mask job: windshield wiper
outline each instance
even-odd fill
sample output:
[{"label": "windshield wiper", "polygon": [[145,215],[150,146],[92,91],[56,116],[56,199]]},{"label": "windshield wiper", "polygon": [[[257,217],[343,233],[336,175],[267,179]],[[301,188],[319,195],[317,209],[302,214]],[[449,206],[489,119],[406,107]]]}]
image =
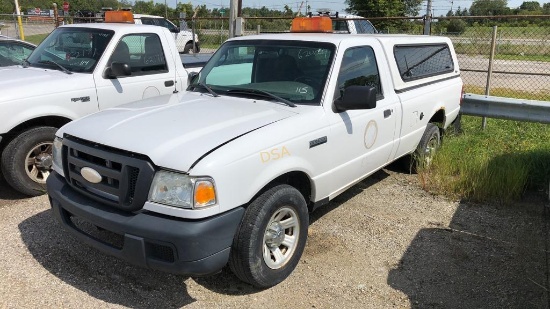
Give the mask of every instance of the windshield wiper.
[{"label": "windshield wiper", "polygon": [[291,107],[296,107],[296,105],[290,101],[288,100],[266,91],[256,89],[240,88],[235,88],[237,89],[232,89],[227,91],[228,94],[236,94],[240,93],[245,94],[252,94],[257,95],[263,97],[267,97],[275,100]]},{"label": "windshield wiper", "polygon": [[205,89],[214,97],[219,97],[219,95],[203,82],[201,82],[196,84],[190,85],[189,85],[188,89],[191,88],[197,88],[199,87]]},{"label": "windshield wiper", "polygon": [[70,71],[58,63],[51,60],[41,60],[43,61],[38,61],[38,63],[43,64],[51,64],[55,65],[61,69],[64,73],[68,74],[72,74],[74,73]]}]

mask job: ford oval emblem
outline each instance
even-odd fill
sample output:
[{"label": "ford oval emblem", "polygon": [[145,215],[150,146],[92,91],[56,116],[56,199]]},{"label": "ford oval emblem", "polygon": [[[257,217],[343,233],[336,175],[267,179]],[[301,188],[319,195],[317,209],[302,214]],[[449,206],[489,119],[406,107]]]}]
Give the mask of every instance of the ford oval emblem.
[{"label": "ford oval emblem", "polygon": [[84,179],[91,183],[100,183],[102,179],[102,176],[95,170],[89,167],[83,167],[80,172],[81,174]]}]

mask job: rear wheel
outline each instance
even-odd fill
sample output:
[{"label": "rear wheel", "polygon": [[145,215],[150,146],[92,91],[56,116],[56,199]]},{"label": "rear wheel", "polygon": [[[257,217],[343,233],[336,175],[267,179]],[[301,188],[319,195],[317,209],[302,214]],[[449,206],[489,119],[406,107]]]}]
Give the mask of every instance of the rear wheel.
[{"label": "rear wheel", "polygon": [[441,138],[439,128],[435,125],[429,122],[424,133],[417,148],[412,157],[413,159],[412,168],[416,171],[421,168],[429,167],[432,162],[436,152],[439,148],[441,144]]},{"label": "rear wheel", "polygon": [[260,288],[266,288],[276,285],[288,277],[295,268],[299,261],[305,246],[309,221],[306,203],[304,198],[298,190],[288,185],[279,185],[263,193],[250,204],[246,211],[243,219],[234,239],[229,264],[233,272],[242,280]]},{"label": "rear wheel", "polygon": [[22,133],[13,139],[5,148],[2,154],[1,163],[2,173],[8,184],[21,193],[31,196],[43,195],[46,191],[46,180],[50,173],[53,161],[52,154],[52,149],[53,141],[57,128],[40,126],[32,128]]}]

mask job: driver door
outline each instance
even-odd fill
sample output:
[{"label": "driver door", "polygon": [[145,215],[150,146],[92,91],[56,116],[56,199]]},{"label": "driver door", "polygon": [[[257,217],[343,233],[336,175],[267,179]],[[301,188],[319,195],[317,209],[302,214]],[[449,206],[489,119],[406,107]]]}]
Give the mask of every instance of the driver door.
[{"label": "driver door", "polygon": [[377,93],[376,107],[369,109],[338,111],[333,110],[330,114],[332,145],[333,151],[332,159],[335,167],[332,177],[334,181],[333,194],[338,193],[382,167],[390,161],[396,135],[397,123],[400,110],[399,99],[393,91],[384,91],[389,82],[388,77],[379,75],[377,59],[374,55],[384,55],[380,46],[349,47],[344,53],[337,81],[336,99],[344,95],[347,87],[352,86],[368,86],[377,88]]},{"label": "driver door", "polygon": [[[142,33],[140,34],[132,34],[122,37],[118,43],[108,62],[106,67],[101,70],[97,70],[94,77],[96,81],[99,106],[101,110],[123,104],[144,99],[151,97],[173,93],[176,88],[175,79],[176,69],[173,62],[168,61],[167,51],[163,50],[163,46],[168,46],[165,38],[153,33]],[[108,76],[108,69],[113,62],[126,63],[129,65],[131,72],[128,76],[119,76],[115,78]]]}]

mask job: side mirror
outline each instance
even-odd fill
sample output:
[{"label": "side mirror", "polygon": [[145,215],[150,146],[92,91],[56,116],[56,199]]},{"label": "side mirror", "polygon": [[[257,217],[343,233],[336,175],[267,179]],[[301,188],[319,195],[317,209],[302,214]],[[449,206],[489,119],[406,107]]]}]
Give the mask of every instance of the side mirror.
[{"label": "side mirror", "polygon": [[174,33],[179,33],[180,32],[180,28],[178,27],[173,27],[175,28],[171,28],[170,31]]},{"label": "side mirror", "polygon": [[365,86],[360,86],[354,85],[346,88],[345,89],[342,97],[336,100],[334,103],[335,108],[337,112],[342,112],[347,110],[351,110],[372,109],[376,107],[376,99],[377,91],[375,87]]},{"label": "side mirror", "polygon": [[126,63],[117,62],[113,62],[110,67],[107,68],[105,72],[105,77],[110,79],[114,79],[121,76],[130,76],[132,72],[130,66]]},{"label": "side mirror", "polygon": [[197,72],[190,72],[189,71],[188,76],[187,84],[190,85],[194,80],[195,79],[199,76],[199,73]]}]

